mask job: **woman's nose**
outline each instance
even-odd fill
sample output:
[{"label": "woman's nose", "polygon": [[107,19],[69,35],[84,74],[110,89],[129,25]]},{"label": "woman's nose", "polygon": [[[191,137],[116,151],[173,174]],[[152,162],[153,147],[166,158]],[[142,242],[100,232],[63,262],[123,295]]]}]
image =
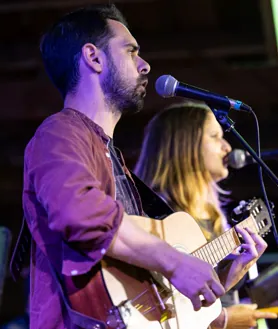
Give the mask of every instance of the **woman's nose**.
[{"label": "woman's nose", "polygon": [[230,153],[232,149],[231,145],[224,139],[223,140],[223,149],[224,149],[226,153]]}]

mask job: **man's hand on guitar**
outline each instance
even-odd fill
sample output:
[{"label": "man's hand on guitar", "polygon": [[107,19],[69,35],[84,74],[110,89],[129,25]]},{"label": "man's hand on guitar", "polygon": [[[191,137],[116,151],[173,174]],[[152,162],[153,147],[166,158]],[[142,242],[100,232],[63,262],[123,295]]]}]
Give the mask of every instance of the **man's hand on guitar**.
[{"label": "man's hand on guitar", "polygon": [[124,214],[123,220],[113,241],[107,252],[108,256],[151,271],[155,271],[160,273],[165,277],[184,295],[190,299],[195,310],[199,310],[203,306],[210,306],[229,289],[239,281],[252,265],[264,251],[267,245],[262,238],[248,230],[238,229],[244,240],[243,247],[245,251],[241,254],[236,256],[220,273],[218,277],[212,265],[205,262],[196,257],[182,253],[174,248],[164,241],[153,235],[148,233],[136,224],[144,224],[144,217],[132,216]]},{"label": "man's hand on guitar", "polygon": [[235,285],[247,272],[253,264],[254,264],[267,248],[267,244],[258,234],[254,233],[248,228],[243,229],[238,227],[236,227],[237,232],[242,236],[244,242],[241,246],[243,250],[243,252],[237,255],[233,260],[228,262],[224,267],[219,266],[219,272],[218,274],[222,283],[227,291]]},{"label": "man's hand on guitar", "polygon": [[[188,255],[181,254],[180,261],[177,265],[169,280],[181,293],[190,299],[193,305],[195,311],[199,310],[203,306],[209,306],[215,302],[218,297],[222,296],[225,292],[224,286],[222,286],[216,273],[211,265],[195,257]],[[201,296],[205,299],[203,301]]]},{"label": "man's hand on guitar", "polygon": [[[108,256],[121,260],[130,264],[144,268],[151,271],[155,271],[160,273],[165,277],[184,295],[190,299],[195,310],[199,310],[203,306],[208,306],[214,303],[216,299],[224,294],[225,290],[212,266],[196,257],[183,253],[177,250],[164,241],[151,234],[148,233],[137,225],[144,223],[144,217],[132,216],[124,214],[123,220],[115,237],[110,247],[107,252]],[[205,299],[201,301],[200,296],[203,295]]]}]

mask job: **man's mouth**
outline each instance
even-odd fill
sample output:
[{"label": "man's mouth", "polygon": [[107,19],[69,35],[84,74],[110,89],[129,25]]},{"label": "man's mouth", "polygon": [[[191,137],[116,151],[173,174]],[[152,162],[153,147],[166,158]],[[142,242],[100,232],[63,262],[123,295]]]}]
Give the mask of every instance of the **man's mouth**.
[{"label": "man's mouth", "polygon": [[141,85],[146,89],[146,88],[148,84],[148,80],[147,79],[143,82],[142,83]]}]

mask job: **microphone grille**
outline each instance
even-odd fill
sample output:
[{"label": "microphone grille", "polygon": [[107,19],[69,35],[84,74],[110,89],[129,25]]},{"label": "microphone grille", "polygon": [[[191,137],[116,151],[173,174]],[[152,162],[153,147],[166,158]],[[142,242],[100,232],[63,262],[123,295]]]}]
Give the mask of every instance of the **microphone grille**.
[{"label": "microphone grille", "polygon": [[233,151],[229,153],[228,158],[228,165],[233,168],[235,169],[239,169],[245,166],[246,162],[246,155],[244,151],[240,149],[234,149]]},{"label": "microphone grille", "polygon": [[171,97],[175,96],[175,92],[176,86],[178,82],[175,78],[170,75],[162,75],[156,80],[155,87],[157,93],[161,96],[166,98],[167,97]]}]

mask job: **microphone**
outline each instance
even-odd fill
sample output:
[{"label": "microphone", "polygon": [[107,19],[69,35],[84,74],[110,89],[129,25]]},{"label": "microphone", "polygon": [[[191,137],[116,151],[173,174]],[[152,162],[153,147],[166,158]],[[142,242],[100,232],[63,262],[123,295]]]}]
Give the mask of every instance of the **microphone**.
[{"label": "microphone", "polygon": [[[234,149],[233,151],[229,153],[228,158],[228,164],[230,167],[235,169],[239,169],[247,165],[257,163],[253,158],[247,151],[240,149]],[[278,158],[278,150],[274,150],[270,151],[267,151],[261,152],[261,158],[265,160],[276,159]]]},{"label": "microphone", "polygon": [[251,111],[251,107],[245,104],[240,101],[236,100],[202,89],[180,82],[170,75],[162,75],[157,79],[155,84],[155,88],[158,94],[164,98],[178,96],[192,99],[196,100],[203,101],[213,108],[223,110],[229,110],[231,109],[250,112]]}]

